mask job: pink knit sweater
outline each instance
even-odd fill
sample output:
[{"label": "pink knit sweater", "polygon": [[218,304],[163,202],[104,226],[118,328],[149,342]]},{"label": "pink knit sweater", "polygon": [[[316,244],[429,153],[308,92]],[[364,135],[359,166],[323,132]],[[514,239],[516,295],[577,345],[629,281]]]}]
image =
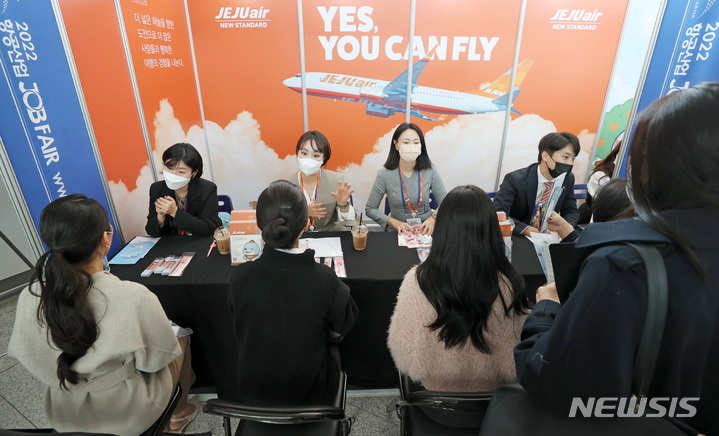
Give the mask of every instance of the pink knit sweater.
[{"label": "pink knit sweater", "polygon": [[[512,311],[508,318],[504,313],[503,305],[499,298],[494,302],[484,335],[492,353],[487,355],[476,349],[469,340],[461,347],[445,348],[444,343],[437,338],[439,330],[431,331],[427,326],[436,321],[437,313],[424,295],[416,280],[416,266],[407,273],[401,286],[389,329],[388,346],[399,372],[407,374],[411,379],[421,382],[428,390],[466,392],[492,391],[499,385],[516,382],[516,373],[513,354],[513,349],[519,341],[521,331],[526,315],[518,316]],[[506,301],[511,301],[511,294],[507,288],[503,286],[502,291]]]}]

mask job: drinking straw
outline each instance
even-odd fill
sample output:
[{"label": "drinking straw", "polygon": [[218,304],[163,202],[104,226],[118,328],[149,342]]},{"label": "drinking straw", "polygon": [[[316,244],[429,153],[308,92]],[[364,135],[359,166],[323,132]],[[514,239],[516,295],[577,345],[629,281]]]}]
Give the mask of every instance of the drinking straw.
[{"label": "drinking straw", "polygon": [[359,225],[361,226],[363,221],[363,213],[360,213]]}]

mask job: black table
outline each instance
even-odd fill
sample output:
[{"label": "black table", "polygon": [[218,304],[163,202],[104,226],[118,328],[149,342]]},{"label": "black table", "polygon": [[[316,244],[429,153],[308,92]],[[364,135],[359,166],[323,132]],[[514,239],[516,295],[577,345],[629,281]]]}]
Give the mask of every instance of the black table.
[{"label": "black table", "polygon": [[[112,273],[122,279],[141,283],[157,295],[169,318],[179,324],[193,329],[192,343],[193,367],[198,377],[195,387],[215,386],[219,397],[229,399],[236,398],[236,346],[226,301],[228,284],[235,267],[230,264],[230,255],[222,256],[214,248],[210,256],[205,257],[213,238],[207,237],[163,237],[145,257],[135,265],[112,265]],[[370,388],[384,388],[397,386],[397,373],[386,345],[386,337],[398,290],[405,273],[419,261],[416,250],[397,246],[397,234],[393,232],[371,232],[368,236],[367,248],[362,252],[354,251],[350,232],[325,232],[321,233],[308,233],[303,237],[340,237],[348,276],[342,280],[350,287],[352,295],[359,308],[359,315],[355,325],[340,345],[342,365],[352,385]],[[513,238],[513,264],[526,280],[529,298],[534,299],[534,289],[546,281],[531,243],[525,238]],[[156,257],[180,254],[185,251],[195,251],[195,256],[181,277],[152,276],[144,278],[139,275]]]}]

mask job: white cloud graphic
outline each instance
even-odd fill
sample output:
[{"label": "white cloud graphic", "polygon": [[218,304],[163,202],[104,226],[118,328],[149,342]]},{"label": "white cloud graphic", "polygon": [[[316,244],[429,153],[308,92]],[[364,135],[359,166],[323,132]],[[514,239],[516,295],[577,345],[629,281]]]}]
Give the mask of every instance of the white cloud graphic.
[{"label": "white cloud graphic", "polygon": [[149,203],[149,187],[154,182],[149,165],[145,165],[141,170],[137,180],[136,188],[130,192],[122,181],[118,182],[108,181],[109,188],[122,230],[126,242],[130,241],[134,236],[142,235],[146,235],[145,226]]}]

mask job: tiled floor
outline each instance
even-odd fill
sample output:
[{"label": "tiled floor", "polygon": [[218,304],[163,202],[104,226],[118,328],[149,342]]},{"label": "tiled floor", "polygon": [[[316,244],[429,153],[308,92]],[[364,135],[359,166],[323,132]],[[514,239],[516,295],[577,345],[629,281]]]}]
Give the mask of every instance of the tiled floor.
[{"label": "tiled floor", "polygon": [[[49,423],[44,414],[44,388],[15,359],[5,356],[0,359],[0,428],[10,429],[35,428],[49,428]],[[357,436],[399,436],[399,423],[392,404],[396,397],[388,396],[356,397],[357,392],[351,391],[347,401],[347,414],[356,418],[350,435]],[[6,352],[15,317],[15,308],[17,297],[0,302],[0,355]],[[200,413],[196,420],[192,422],[184,433],[198,433],[210,431],[216,436],[223,436],[222,421],[220,417]],[[233,421],[233,429],[237,423]]]}]

